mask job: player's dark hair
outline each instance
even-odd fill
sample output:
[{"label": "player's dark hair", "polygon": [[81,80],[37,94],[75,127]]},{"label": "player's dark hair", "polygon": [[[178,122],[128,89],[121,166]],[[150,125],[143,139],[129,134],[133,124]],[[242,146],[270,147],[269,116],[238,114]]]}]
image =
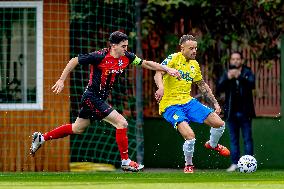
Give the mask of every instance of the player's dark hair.
[{"label": "player's dark hair", "polygon": [[230,57],[234,54],[239,54],[241,59],[243,59],[242,53],[239,51],[232,51],[230,55]]},{"label": "player's dark hair", "polygon": [[109,42],[112,44],[118,44],[123,41],[128,40],[128,36],[125,34],[119,31],[116,31],[112,33],[111,34],[109,38]]},{"label": "player's dark hair", "polygon": [[192,41],[196,41],[196,38],[192,35],[186,34],[188,35],[184,35],[180,38],[179,45],[181,45],[185,42],[189,40]]}]

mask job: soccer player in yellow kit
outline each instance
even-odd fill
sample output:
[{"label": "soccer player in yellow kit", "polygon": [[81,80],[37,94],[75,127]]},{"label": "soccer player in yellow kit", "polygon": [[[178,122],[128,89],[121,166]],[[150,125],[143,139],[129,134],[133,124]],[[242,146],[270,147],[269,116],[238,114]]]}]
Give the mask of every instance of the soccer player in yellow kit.
[{"label": "soccer player in yellow kit", "polygon": [[[168,66],[168,67],[177,69],[180,73],[182,79],[174,78],[162,71],[157,71],[154,78],[158,88],[155,94],[155,98],[159,103],[159,113],[175,128],[181,133],[185,140],[183,148],[185,159],[185,164],[184,173],[193,173],[193,167],[192,159],[194,151],[195,135],[189,124],[190,122],[205,123],[211,127],[210,134],[210,139],[205,144],[206,148],[218,151],[221,156],[229,156],[230,152],[227,148],[217,143],[225,130],[225,122],[218,116],[221,110],[219,105],[211,90],[202,78],[201,71],[198,63],[195,59],[197,51],[197,42],[194,36],[190,35],[183,35],[180,39],[179,44],[181,48],[180,52],[169,55],[161,64]],[[190,96],[191,87],[192,83],[195,83],[203,94],[214,104],[214,110],[202,104],[194,98]]]}]

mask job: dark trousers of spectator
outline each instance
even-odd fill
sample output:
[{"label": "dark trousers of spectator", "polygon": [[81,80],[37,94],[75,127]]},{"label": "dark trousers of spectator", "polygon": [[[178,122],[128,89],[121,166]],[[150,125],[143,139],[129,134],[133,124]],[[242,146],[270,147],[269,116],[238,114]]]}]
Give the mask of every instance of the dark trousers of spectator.
[{"label": "dark trousers of spectator", "polygon": [[230,139],[230,144],[231,150],[230,148],[231,155],[231,159],[233,164],[237,164],[240,157],[240,146],[239,142],[240,136],[240,129],[241,131],[244,143],[244,151],[245,155],[253,155],[253,148],[252,129],[252,120],[241,113],[236,113],[232,116],[231,116],[227,123],[229,127]]}]

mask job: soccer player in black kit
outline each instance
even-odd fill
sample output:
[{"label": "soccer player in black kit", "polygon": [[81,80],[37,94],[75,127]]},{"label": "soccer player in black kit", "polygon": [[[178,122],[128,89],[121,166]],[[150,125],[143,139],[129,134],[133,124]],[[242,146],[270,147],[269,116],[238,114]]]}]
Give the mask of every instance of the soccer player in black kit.
[{"label": "soccer player in black kit", "polygon": [[141,170],[144,166],[135,162],[130,160],[128,156],[128,147],[127,128],[128,124],[125,118],[108,104],[106,102],[116,77],[120,75],[129,64],[140,65],[144,68],[154,70],[166,71],[170,76],[180,77],[179,72],[172,68],[167,67],[152,61],[143,60],[139,58],[134,54],[127,51],[128,43],[128,39],[127,35],[118,31],[112,32],[109,39],[110,47],[87,54],[81,54],[76,57],[71,59],[63,71],[59,79],[52,88],[54,93],[58,94],[64,89],[64,82],[68,75],[78,64],[85,65],[90,65],[90,77],[88,85],[82,97],[79,114],[75,122],[76,123],[62,125],[44,134],[37,132],[33,133],[31,149],[31,155],[35,156],[35,153],[45,141],[62,138],[72,134],[81,134],[90,124],[90,120],[103,120],[113,125],[116,129],[116,140],[121,157],[121,167],[123,170],[136,172]]}]

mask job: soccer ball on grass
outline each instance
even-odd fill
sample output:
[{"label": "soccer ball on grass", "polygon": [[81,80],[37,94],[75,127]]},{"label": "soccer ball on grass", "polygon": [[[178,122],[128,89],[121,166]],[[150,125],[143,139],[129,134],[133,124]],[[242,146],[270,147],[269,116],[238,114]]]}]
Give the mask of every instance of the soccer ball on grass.
[{"label": "soccer ball on grass", "polygon": [[241,173],[251,173],[256,171],[257,167],[257,162],[255,158],[253,156],[249,155],[245,155],[241,157],[238,162],[238,168]]}]

